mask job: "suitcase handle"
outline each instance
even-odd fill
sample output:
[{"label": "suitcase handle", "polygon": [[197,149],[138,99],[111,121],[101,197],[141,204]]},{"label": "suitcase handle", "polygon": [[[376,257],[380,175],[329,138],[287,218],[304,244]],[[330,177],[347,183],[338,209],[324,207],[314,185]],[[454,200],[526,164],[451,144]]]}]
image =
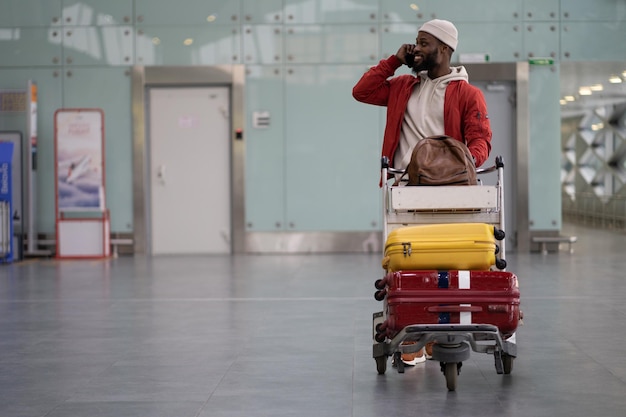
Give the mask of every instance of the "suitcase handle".
[{"label": "suitcase handle", "polygon": [[456,312],[482,312],[483,310],[482,306],[454,305],[447,305],[442,306],[429,306],[426,311],[433,313]]}]

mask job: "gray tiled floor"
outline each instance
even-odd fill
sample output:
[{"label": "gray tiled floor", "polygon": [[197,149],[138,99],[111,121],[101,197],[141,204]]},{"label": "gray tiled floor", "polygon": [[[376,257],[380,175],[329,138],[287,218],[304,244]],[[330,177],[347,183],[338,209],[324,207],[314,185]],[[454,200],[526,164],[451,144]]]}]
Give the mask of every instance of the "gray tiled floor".
[{"label": "gray tiled floor", "polygon": [[382,275],[379,255],[348,255],[121,258],[109,261],[71,261],[39,260],[0,266],[0,416],[110,417],[353,416],[358,417],[381,416],[577,416],[612,417],[626,415],[626,274],[625,235],[568,225],[565,231],[579,234],[575,254],[508,254],[509,268],[520,277],[525,325],[518,330],[518,356],[511,376],[496,375],[491,356],[475,354],[463,365],[457,392],[448,392],[438,364],[430,361],[398,374],[390,367],[384,376],[377,375],[371,353],[371,314],[381,307],[373,298],[373,281]]}]

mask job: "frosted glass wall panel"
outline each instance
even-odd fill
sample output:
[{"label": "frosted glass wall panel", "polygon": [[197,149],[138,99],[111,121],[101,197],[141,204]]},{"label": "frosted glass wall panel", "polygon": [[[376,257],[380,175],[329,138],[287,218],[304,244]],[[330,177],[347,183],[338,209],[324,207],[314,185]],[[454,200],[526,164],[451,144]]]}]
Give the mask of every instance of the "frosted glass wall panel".
[{"label": "frosted glass wall panel", "polygon": [[285,22],[290,23],[308,24],[325,23],[362,23],[369,22],[376,23],[378,20],[378,0],[361,0],[357,1],[351,0],[285,0]]},{"label": "frosted glass wall panel", "polygon": [[111,232],[131,232],[133,223],[132,198],[132,164],[132,126],[130,102],[128,95],[131,85],[131,78],[127,69],[121,68],[73,68],[70,73],[64,73],[64,101],[63,106],[67,108],[101,108],[105,116],[106,203],[111,213]]},{"label": "frosted glass wall panel", "polygon": [[[48,68],[44,69],[6,69],[0,69],[0,89],[11,89],[26,90],[28,81],[32,80],[38,86],[38,101],[37,124],[38,137],[37,154],[37,191],[36,228],[38,232],[49,234],[55,232],[54,174],[54,149],[53,145],[54,131],[54,112],[59,108],[63,107],[62,100],[62,80],[58,70]],[[0,130],[18,130],[25,133],[25,117],[21,114],[4,114],[0,119]]]},{"label": "frosted glass wall panel", "polygon": [[239,63],[241,58],[240,47],[240,32],[237,26],[216,26],[208,27],[200,25],[192,26],[167,27],[146,27],[137,29],[136,53],[137,63],[141,65],[215,65]]},{"label": "frosted glass wall panel", "polygon": [[559,40],[560,32],[558,23],[540,22],[534,22],[524,24],[524,45],[525,51],[523,55],[524,58],[541,57],[545,57],[558,58],[559,52]]},{"label": "frosted glass wall panel", "polygon": [[61,0],[0,0],[0,27],[23,27],[44,26],[44,27],[61,24]]},{"label": "frosted glass wall panel", "polygon": [[395,55],[402,44],[409,43],[415,43],[418,29],[420,24],[416,22],[417,23],[406,23],[384,24],[382,25],[381,40],[381,58],[387,58],[392,55]]},{"label": "frosted glass wall panel", "polygon": [[410,2],[403,0],[387,0],[381,2],[381,23],[398,23],[405,22],[413,24],[417,27],[419,21],[429,20],[419,10],[415,5]]},{"label": "frosted glass wall panel", "polygon": [[585,61],[611,61],[623,59],[626,57],[626,24],[626,20],[619,22],[612,21],[594,22],[567,22],[562,24],[561,42],[562,60]]},{"label": "frosted glass wall panel", "polygon": [[523,0],[523,5],[524,11],[522,16],[525,21],[557,21],[559,18],[559,6],[560,0]]},{"label": "frosted glass wall panel", "polygon": [[402,44],[409,43],[415,43],[420,23],[403,23],[385,24],[381,25],[381,58],[386,58],[397,53]]},{"label": "frosted glass wall panel", "polygon": [[276,231],[285,229],[285,194],[284,111],[284,91],[283,72],[279,66],[249,66],[247,70],[246,87],[247,128],[246,133],[246,177],[245,181],[246,229],[252,231]]},{"label": "frosted glass wall panel", "polygon": [[303,26],[288,26],[285,37],[287,62],[292,63],[375,63],[378,56],[378,32],[377,25],[346,25],[336,26],[307,25]]},{"label": "frosted glass wall panel", "polygon": [[104,1],[100,0],[63,0],[62,22],[64,25],[77,26],[101,26],[130,24],[133,20],[133,0],[108,0]]},{"label": "frosted glass wall panel", "polygon": [[352,88],[364,71],[361,65],[323,65],[319,66],[298,66],[288,71],[286,78],[285,129],[286,147],[285,162],[286,200],[286,212],[289,230],[306,231],[333,231],[380,230],[381,217],[379,180],[380,176],[380,144],[379,113],[382,108],[356,102],[351,95]]},{"label": "frosted glass wall panel", "polygon": [[523,40],[523,27],[521,23],[513,22],[506,23],[491,23],[487,24],[477,23],[462,23],[456,24],[459,34],[459,41],[457,49],[453,55],[452,60],[456,62],[460,59],[460,55],[467,53],[472,54],[477,53],[484,54],[488,54],[490,58],[490,62],[512,62],[524,59],[522,50]]},{"label": "frosted glass wall panel", "polygon": [[560,172],[561,141],[560,122],[560,90],[558,65],[540,66],[530,65],[529,98],[530,137],[528,162],[529,172],[529,220],[530,230],[561,230],[561,195]]},{"label": "frosted glass wall panel", "polygon": [[283,4],[283,0],[243,0],[243,9],[242,16],[245,23],[259,24],[260,23],[280,23],[284,21]]},{"label": "frosted glass wall panel", "polygon": [[243,55],[244,63],[249,64],[276,64],[282,62],[283,58],[283,30],[282,26],[276,25],[255,25],[244,27],[243,42]]},{"label": "frosted glass wall panel", "polygon": [[62,55],[62,28],[0,28],[0,62],[0,66],[49,66],[61,63]]},{"label": "frosted glass wall panel", "polygon": [[383,0],[381,4],[382,22],[424,21],[436,18],[449,20],[455,23],[460,22],[496,22],[516,20],[522,17],[522,0],[482,0],[478,2],[469,2],[465,0],[424,0],[420,1],[392,0]]},{"label": "frosted glass wall panel", "polygon": [[591,1],[571,0],[561,0],[561,15],[564,20],[602,20],[623,21],[626,17],[626,3],[622,0],[595,0]]},{"label": "frosted glass wall panel", "polygon": [[[516,61],[522,54],[523,31],[521,23],[493,23],[486,25],[478,23],[460,23],[456,24],[459,31],[459,43],[457,49],[452,56],[452,63],[458,63],[462,54],[485,54],[489,55],[490,62],[509,62]],[[419,23],[382,24],[381,46],[382,58],[396,53],[403,43],[414,43],[419,27]],[[489,38],[489,42],[484,41]]]},{"label": "frosted glass wall panel", "polygon": [[113,66],[126,65],[132,65],[134,62],[134,41],[133,30],[131,26],[107,26],[101,27],[94,26],[90,27],[66,27],[62,29],[64,34],[63,40],[64,50],[64,63],[68,65],[109,65]]},{"label": "frosted glass wall panel", "polygon": [[183,4],[177,1],[173,1],[135,0],[135,4],[136,22],[147,25],[186,25],[205,24],[216,25],[231,24],[240,22],[241,6],[240,0],[185,0]]}]

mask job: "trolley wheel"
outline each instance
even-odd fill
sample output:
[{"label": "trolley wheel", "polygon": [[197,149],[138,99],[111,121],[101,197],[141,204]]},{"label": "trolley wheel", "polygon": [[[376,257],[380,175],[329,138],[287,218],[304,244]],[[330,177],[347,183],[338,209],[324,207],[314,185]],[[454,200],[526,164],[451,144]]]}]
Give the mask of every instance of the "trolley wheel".
[{"label": "trolley wheel", "polygon": [[376,362],[376,366],[378,374],[381,375],[385,374],[387,366],[387,356],[380,356],[374,358]]},{"label": "trolley wheel", "polygon": [[383,289],[383,290],[376,291],[374,297],[377,301],[383,301],[385,298],[387,294],[387,291]]},{"label": "trolley wheel", "polygon": [[506,235],[504,231],[495,227],[494,228],[494,236],[496,240],[502,240],[504,239]]},{"label": "trolley wheel", "polygon": [[514,357],[507,354],[503,354],[502,358],[503,366],[503,370],[504,374],[508,374],[507,375],[511,373],[513,368]]},{"label": "trolley wheel", "polygon": [[496,267],[501,270],[505,269],[507,267],[507,263],[505,259],[499,258],[497,258],[496,261]]},{"label": "trolley wheel", "polygon": [[458,374],[458,364],[453,362],[454,363],[445,363],[444,373],[447,387],[449,391],[455,391],[457,386]]}]

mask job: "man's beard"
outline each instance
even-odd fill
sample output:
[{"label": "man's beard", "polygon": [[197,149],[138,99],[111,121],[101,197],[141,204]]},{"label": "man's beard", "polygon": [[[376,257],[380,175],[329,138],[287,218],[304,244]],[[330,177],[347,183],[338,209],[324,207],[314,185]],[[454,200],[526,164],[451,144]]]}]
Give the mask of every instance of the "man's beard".
[{"label": "man's beard", "polygon": [[416,56],[415,62],[412,67],[412,71],[416,76],[420,72],[425,70],[428,71],[433,68],[437,65],[437,60],[439,52],[440,51],[436,50],[432,53],[427,55],[423,55],[421,60]]}]

